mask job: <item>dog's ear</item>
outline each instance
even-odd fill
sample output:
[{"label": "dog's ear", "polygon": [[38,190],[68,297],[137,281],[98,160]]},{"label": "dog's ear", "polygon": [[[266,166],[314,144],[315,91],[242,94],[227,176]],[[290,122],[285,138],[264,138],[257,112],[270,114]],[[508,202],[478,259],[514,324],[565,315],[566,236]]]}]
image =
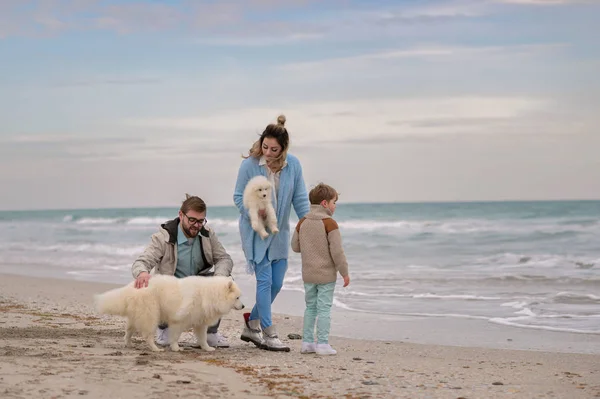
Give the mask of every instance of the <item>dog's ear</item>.
[{"label": "dog's ear", "polygon": [[232,280],[228,282],[228,289],[231,291],[233,287],[233,280]]}]

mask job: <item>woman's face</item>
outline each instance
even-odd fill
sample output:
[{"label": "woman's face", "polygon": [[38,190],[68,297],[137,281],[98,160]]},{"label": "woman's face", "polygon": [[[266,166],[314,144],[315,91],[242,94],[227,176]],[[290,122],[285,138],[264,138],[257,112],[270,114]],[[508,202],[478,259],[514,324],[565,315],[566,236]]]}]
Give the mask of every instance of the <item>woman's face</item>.
[{"label": "woman's face", "polygon": [[281,154],[282,148],[276,139],[272,137],[264,137],[262,145],[262,153],[268,161],[277,158]]}]

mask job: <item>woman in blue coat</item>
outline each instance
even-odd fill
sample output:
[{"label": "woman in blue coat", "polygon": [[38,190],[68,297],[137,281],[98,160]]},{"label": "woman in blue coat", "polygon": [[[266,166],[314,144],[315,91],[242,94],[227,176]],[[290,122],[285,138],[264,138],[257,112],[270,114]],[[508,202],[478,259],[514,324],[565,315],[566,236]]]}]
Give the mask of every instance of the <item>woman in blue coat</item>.
[{"label": "woman in blue coat", "polygon": [[[242,246],[250,272],[255,274],[257,283],[256,303],[251,312],[244,314],[246,324],[240,339],[250,342],[263,349],[278,351],[290,351],[289,347],[285,346],[279,339],[271,317],[271,305],[281,289],[287,268],[287,261],[290,244],[290,231],[289,221],[292,205],[299,219],[308,213],[310,206],[300,163],[296,157],[288,153],[289,143],[289,135],[285,125],[285,116],[280,115],[276,124],[269,124],[252,147],[240,166],[233,198],[240,212],[239,224]],[[277,215],[279,234],[270,235],[264,240],[252,229],[247,211],[243,205],[243,191],[249,180],[259,174],[268,178],[273,186],[273,203]]]}]

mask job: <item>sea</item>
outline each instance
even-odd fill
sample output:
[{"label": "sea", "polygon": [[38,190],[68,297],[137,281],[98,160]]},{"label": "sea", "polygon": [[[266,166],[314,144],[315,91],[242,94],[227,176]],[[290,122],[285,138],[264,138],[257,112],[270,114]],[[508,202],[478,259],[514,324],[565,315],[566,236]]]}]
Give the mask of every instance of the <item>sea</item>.
[{"label": "sea", "polygon": [[[335,216],[340,228],[351,275],[351,284],[344,289],[339,279],[333,307],[355,314],[453,319],[457,321],[473,319],[514,328],[537,329],[584,334],[600,334],[600,201],[543,201],[534,202],[391,203],[387,204],[339,204]],[[15,211],[0,211],[0,271],[25,275],[122,284],[131,281],[131,264],[150,241],[150,236],[166,220],[176,217],[177,208],[133,208],[129,209],[94,209]],[[210,207],[207,214],[208,223],[216,232],[235,263],[233,274],[237,282],[253,282],[255,277],[247,273],[238,230],[238,213],[235,207]],[[290,252],[289,266],[283,290],[303,292],[299,254]],[[290,222],[293,227],[297,220],[294,216]]]}]

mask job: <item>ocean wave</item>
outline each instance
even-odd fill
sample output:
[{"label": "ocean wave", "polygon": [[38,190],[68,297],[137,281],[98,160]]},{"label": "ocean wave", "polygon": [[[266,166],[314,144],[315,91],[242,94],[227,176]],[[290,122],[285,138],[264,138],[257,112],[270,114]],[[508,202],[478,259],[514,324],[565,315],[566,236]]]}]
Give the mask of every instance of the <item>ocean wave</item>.
[{"label": "ocean wave", "polygon": [[27,252],[32,254],[41,252],[66,253],[80,253],[95,254],[112,255],[125,256],[129,257],[141,254],[146,247],[142,245],[122,246],[99,244],[84,243],[86,244],[66,244],[44,245],[39,245],[33,246],[25,244],[11,244],[6,247],[9,251]]},{"label": "ocean wave", "polygon": [[600,296],[592,294],[579,294],[568,292],[561,292],[554,295],[553,300],[555,303],[566,304],[600,304]]},{"label": "ocean wave", "polygon": [[577,256],[569,256],[553,254],[523,254],[506,252],[476,259],[473,263],[476,265],[493,265],[505,268],[521,268],[525,266],[532,266],[546,268],[564,267],[566,265],[570,265],[575,268],[584,269],[591,269],[600,263],[600,259],[596,258]]},{"label": "ocean wave", "polygon": [[[173,219],[173,217],[164,216],[142,217],[78,217],[71,215],[67,215],[63,217],[62,222],[66,224],[70,223],[76,225],[89,225],[93,226],[98,225],[113,225],[144,226],[155,226],[157,227],[169,220]],[[215,218],[213,219],[209,218],[208,223],[209,226],[224,226],[228,228],[238,228],[238,219],[233,219]]]},{"label": "ocean wave", "polygon": [[342,291],[339,296],[348,297],[354,296],[361,297],[386,298],[424,299],[453,300],[482,301],[491,301],[506,300],[506,298],[494,296],[483,296],[467,294],[449,294],[445,295],[430,293],[416,293],[404,294],[382,293],[381,292],[375,293],[366,293],[358,291]]},{"label": "ocean wave", "polygon": [[[429,240],[433,237],[458,236],[465,235],[469,237],[477,235],[479,239],[503,240],[509,242],[521,240],[524,235],[533,240],[542,240],[575,237],[585,234],[600,235],[600,218],[582,218],[528,219],[458,218],[430,220],[425,219],[417,220],[402,219],[391,217],[387,219],[374,218],[370,219],[351,218],[347,216],[341,216],[336,220],[342,231],[350,236],[366,233],[372,235],[395,236],[403,236],[408,240]],[[71,212],[67,214],[49,216],[40,222],[72,224],[79,226],[107,226],[118,225],[141,226],[157,226],[174,217],[174,215],[130,215],[113,212],[106,215],[100,215],[89,212],[88,214]],[[238,223],[238,216],[232,213],[231,215],[218,215],[213,220],[209,214],[209,224],[219,228],[237,229]],[[20,217],[19,221],[30,223],[30,219]],[[290,228],[295,227],[296,221],[291,219]],[[34,220],[38,225],[40,220]]]},{"label": "ocean wave", "polygon": [[76,219],[72,219],[76,224],[83,225],[91,224],[92,225],[100,224],[104,225],[109,224],[123,223],[127,220],[126,219],[120,218],[83,218],[79,219],[75,218]]},{"label": "ocean wave", "polygon": [[532,329],[549,331],[560,332],[576,333],[583,334],[591,334],[595,335],[600,334],[600,330],[586,330],[573,328],[552,326],[548,325],[526,324],[517,322],[522,320],[529,319],[528,315],[523,317],[511,318],[499,318],[497,317],[489,319],[489,322],[502,325],[527,329]]},{"label": "ocean wave", "polygon": [[600,277],[584,277],[558,276],[554,277],[542,275],[518,274],[507,274],[505,275],[491,276],[482,278],[470,279],[472,282],[479,281],[492,284],[504,282],[519,283],[542,283],[568,285],[581,285],[600,286]]},{"label": "ocean wave", "polygon": [[505,219],[501,220],[485,219],[458,219],[454,220],[356,220],[347,221],[338,219],[338,224],[342,230],[358,230],[372,232],[377,231],[388,232],[392,230],[409,234],[436,233],[452,234],[489,233],[509,233],[509,236],[537,233],[542,234],[574,234],[591,231],[598,232],[600,228],[600,219],[588,220],[584,223],[577,221],[559,220],[561,219],[538,221],[534,224],[530,221]]},{"label": "ocean wave", "polygon": [[[395,312],[377,311],[369,309],[362,309],[349,305],[342,301],[338,300],[334,304],[339,308],[354,312],[361,313],[376,314],[388,316],[399,316],[418,317],[480,320],[503,325],[528,329],[532,329],[561,332],[566,332],[584,334],[600,334],[600,330],[564,327],[548,324],[525,324],[526,321],[532,322],[533,321],[540,322],[543,320],[551,320],[561,316],[568,319],[570,315],[557,315],[551,318],[538,316],[528,308],[523,309],[515,314],[523,314],[522,316],[512,317],[495,317],[455,313],[403,312]],[[589,319],[593,319],[600,315],[585,315],[587,316],[576,315],[575,319],[580,318]]]}]

